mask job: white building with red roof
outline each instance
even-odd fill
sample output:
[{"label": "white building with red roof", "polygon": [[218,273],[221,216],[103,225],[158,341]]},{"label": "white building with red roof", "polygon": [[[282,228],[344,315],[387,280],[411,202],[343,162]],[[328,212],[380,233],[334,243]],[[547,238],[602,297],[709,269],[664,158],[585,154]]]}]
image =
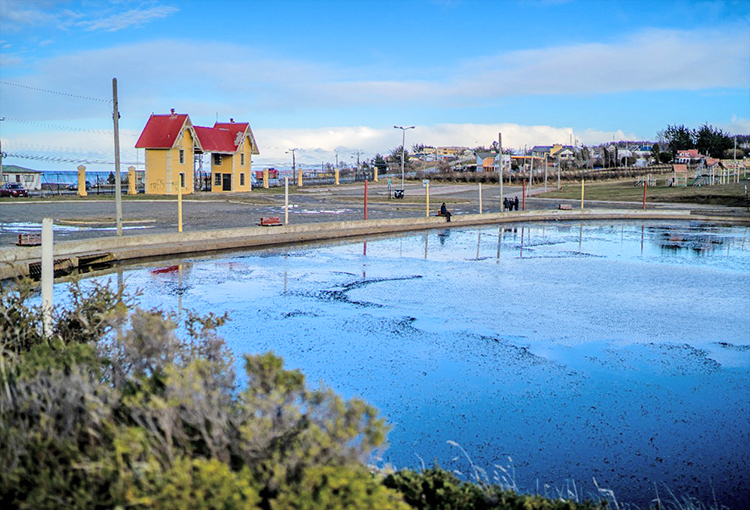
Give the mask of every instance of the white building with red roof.
[{"label": "white building with red roof", "polygon": [[182,186],[182,193],[190,193],[194,192],[195,172],[195,154],[211,153],[211,176],[210,185],[211,191],[230,192],[251,191],[252,154],[259,154],[257,143],[248,123],[235,123],[233,119],[226,123],[217,123],[212,127],[193,126],[188,115],[175,113],[174,108],[169,115],[151,115],[135,147],[145,149],[145,167],[146,193],[153,194],[176,194],[178,185]]}]

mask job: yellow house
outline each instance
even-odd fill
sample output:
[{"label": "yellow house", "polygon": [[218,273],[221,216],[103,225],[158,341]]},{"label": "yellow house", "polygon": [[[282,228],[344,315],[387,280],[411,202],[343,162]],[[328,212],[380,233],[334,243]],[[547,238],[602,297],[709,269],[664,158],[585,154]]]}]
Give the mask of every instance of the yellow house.
[{"label": "yellow house", "polygon": [[170,115],[151,115],[135,147],[145,149],[145,162],[146,166],[145,179],[146,194],[177,194],[177,186],[181,184],[183,193],[192,193],[194,178],[194,160],[195,148],[200,146],[195,131],[187,114],[176,114],[172,108]]},{"label": "yellow house", "polygon": [[183,180],[181,184],[183,193],[192,193],[194,189],[194,154],[211,153],[211,191],[251,191],[252,154],[259,154],[258,147],[248,123],[236,123],[231,118],[229,123],[217,123],[211,128],[192,125],[188,115],[184,114],[176,114],[173,109],[169,115],[151,115],[135,147],[145,149],[146,173],[145,171],[146,194],[177,194],[177,185],[182,175]]},{"label": "yellow house", "polygon": [[259,154],[258,147],[248,123],[236,123],[231,118],[229,123],[216,123],[213,128],[199,127],[195,128],[203,152],[211,153],[211,192],[251,191],[252,154]]}]

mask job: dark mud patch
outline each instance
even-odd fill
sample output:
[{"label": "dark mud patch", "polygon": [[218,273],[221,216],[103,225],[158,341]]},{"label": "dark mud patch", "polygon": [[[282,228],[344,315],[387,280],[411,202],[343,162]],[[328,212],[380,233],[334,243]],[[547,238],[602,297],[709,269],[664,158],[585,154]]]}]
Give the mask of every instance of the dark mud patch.
[{"label": "dark mud patch", "polygon": [[311,294],[312,297],[325,301],[350,304],[361,307],[372,308],[381,308],[385,305],[364,301],[354,300],[349,297],[348,293],[354,290],[360,289],[370,285],[386,282],[408,281],[412,280],[421,279],[421,274],[412,276],[391,278],[375,278],[355,281],[342,285],[337,288],[324,290]]},{"label": "dark mud patch", "polygon": [[731,351],[740,352],[746,352],[750,351],[750,345],[737,345],[726,342],[716,342],[715,344],[723,348]]}]

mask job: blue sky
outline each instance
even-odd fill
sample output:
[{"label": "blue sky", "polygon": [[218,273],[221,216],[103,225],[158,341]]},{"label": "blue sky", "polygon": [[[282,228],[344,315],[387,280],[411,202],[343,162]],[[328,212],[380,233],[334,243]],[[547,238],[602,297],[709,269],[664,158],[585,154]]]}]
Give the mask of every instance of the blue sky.
[{"label": "blue sky", "polygon": [[407,135],[407,144],[488,146],[502,130],[505,146],[563,143],[597,144],[614,139],[650,140],[669,123],[697,127],[706,122],[735,134],[750,134],[750,5],[749,1],[441,0],[314,1],[310,0],[113,1],[3,0],[0,4],[0,118],[4,163],[42,169],[72,169],[84,160],[92,170],[113,167],[95,161],[112,161],[111,79],[118,77],[123,159],[126,164],[144,159],[132,148],[150,113],[187,112],[196,126],[232,119],[250,122],[261,150],[256,165],[289,166],[288,148],[299,148],[298,159],[307,165],[317,165],[362,149],[367,157],[386,152],[401,143],[401,132],[392,125],[416,125]]}]

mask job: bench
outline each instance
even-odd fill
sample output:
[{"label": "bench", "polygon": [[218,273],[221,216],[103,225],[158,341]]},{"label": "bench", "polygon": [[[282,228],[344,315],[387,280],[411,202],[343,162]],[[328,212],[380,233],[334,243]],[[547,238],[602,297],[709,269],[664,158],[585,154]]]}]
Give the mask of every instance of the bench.
[{"label": "bench", "polygon": [[404,197],[404,190],[402,189],[398,189],[394,190],[394,198],[401,199],[405,198]]},{"label": "bench", "polygon": [[260,222],[256,225],[263,226],[282,226],[282,224],[279,217],[269,217],[265,218],[261,217]]},{"label": "bench", "polygon": [[18,234],[18,239],[16,244],[19,246],[37,246],[41,245],[41,234],[35,233],[30,234]]},{"label": "bench", "polygon": [[572,205],[570,204],[559,204],[559,210],[572,210]]}]

